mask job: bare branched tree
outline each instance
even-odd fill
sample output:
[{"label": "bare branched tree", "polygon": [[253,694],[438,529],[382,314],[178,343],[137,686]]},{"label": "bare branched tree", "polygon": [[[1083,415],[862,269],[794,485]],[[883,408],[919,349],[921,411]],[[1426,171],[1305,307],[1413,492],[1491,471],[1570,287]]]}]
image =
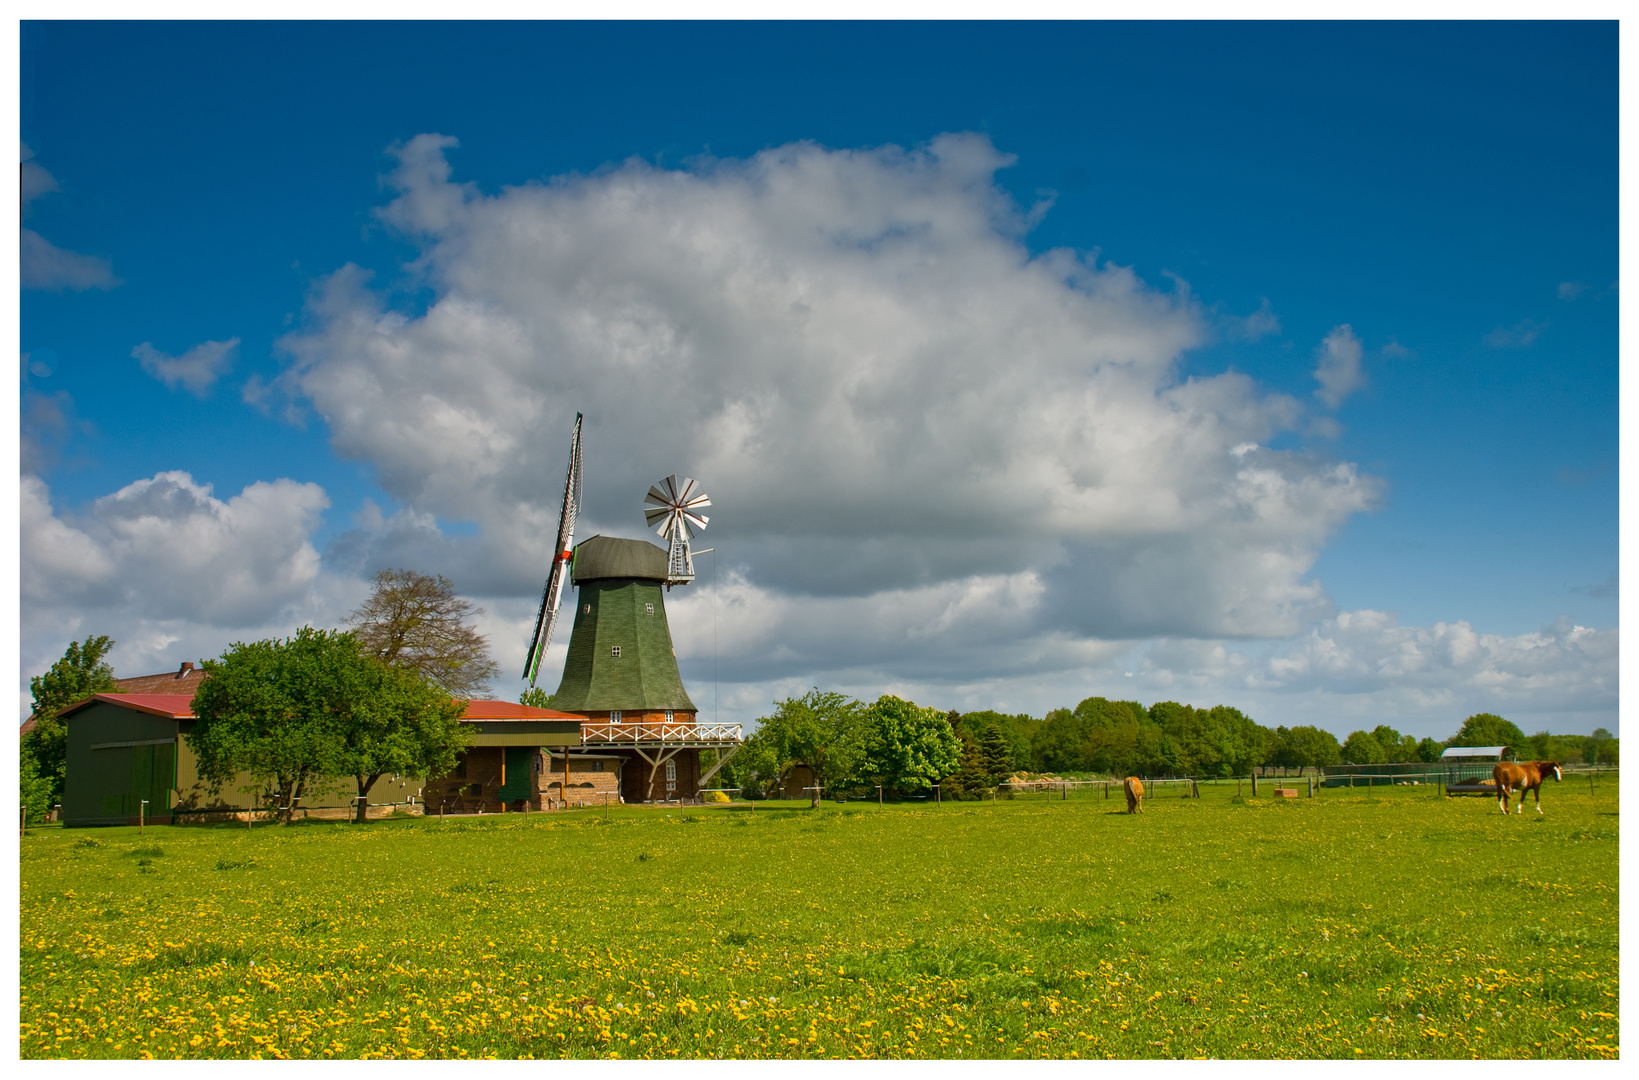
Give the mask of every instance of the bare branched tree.
[{"label": "bare branched tree", "polygon": [[451,582],[441,576],[430,576],[407,570],[383,570],[376,575],[374,595],[348,620],[369,653],[394,666],[411,669],[460,698],[489,693],[488,679],[499,670],[489,654],[487,639],[466,623],[471,618],[483,614],[483,610],[456,596]]}]

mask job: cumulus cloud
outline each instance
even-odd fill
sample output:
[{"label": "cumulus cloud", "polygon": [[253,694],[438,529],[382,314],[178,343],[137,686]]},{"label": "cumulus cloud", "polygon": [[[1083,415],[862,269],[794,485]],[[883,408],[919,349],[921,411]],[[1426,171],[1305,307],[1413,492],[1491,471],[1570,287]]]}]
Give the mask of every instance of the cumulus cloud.
[{"label": "cumulus cloud", "polygon": [[135,613],[152,620],[184,619],[217,627],[237,627],[269,620],[304,597],[319,579],[320,558],[309,539],[329,501],[320,486],[285,480],[255,483],[225,501],[215,498],[210,485],[197,483],[187,472],[169,471],[135,482],[94,501],[83,513],[64,517],[54,510],[46,484],[35,476],[22,478],[20,595],[34,612],[61,607]]},{"label": "cumulus cloud", "polygon": [[237,336],[224,341],[208,340],[192,347],[179,356],[172,356],[155,349],[150,342],[143,342],[134,348],[131,355],[138,360],[143,370],[173,390],[180,385],[197,396],[203,397],[220,375],[230,367],[235,357],[240,341]]},{"label": "cumulus cloud", "polygon": [[75,436],[90,434],[94,429],[90,423],[79,418],[73,397],[66,390],[47,394],[26,390],[22,395],[22,412],[20,424],[20,471],[26,474],[41,474],[56,465],[64,450]]},{"label": "cumulus cloud", "polygon": [[[111,263],[107,258],[84,255],[57,247],[33,230],[25,228],[21,231],[20,256],[21,287],[60,292],[65,290],[110,289],[122,283],[112,272]],[[61,189],[54,176],[33,159],[35,155],[26,143],[20,145],[20,198],[22,209],[26,212],[36,199]]]},{"label": "cumulus cloud", "polygon": [[[432,288],[425,310],[396,310],[358,268],[338,270],[313,294],[277,386],[324,418],[339,453],[369,463],[402,511],[352,532],[336,550],[359,565],[388,564],[413,548],[480,593],[523,596],[537,589],[549,556],[567,436],[575,411],[586,412],[587,506],[582,531],[637,535],[641,493],[673,470],[699,477],[715,500],[712,533],[751,586],[781,603],[838,598],[880,603],[896,655],[939,650],[916,636],[926,609],[895,599],[923,593],[949,604],[992,581],[1034,581],[1033,632],[1086,641],[1146,633],[1287,634],[1328,608],[1322,591],[1304,578],[1325,538],[1347,517],[1373,505],[1379,485],[1350,466],[1267,445],[1304,422],[1304,407],[1237,374],[1180,380],[1177,361],[1204,337],[1204,317],[1184,287],[1154,290],[1128,269],[1063,249],[1032,256],[1021,241],[1029,222],[993,179],[1011,160],[978,135],[945,135],[921,149],[828,150],[805,142],[672,171],[633,161],[608,170],[485,193],[452,179],[447,136],[422,135],[395,149],[394,197],[378,216],[420,246],[406,279]],[[475,536],[444,537],[436,521],[475,521]]]},{"label": "cumulus cloud", "polygon": [[1526,319],[1508,327],[1498,327],[1487,334],[1483,340],[1487,346],[1497,349],[1519,349],[1528,347],[1533,344],[1548,324],[1531,319]]},{"label": "cumulus cloud", "polygon": [[123,282],[113,275],[110,259],[85,255],[57,247],[31,229],[24,228],[21,233],[20,270],[22,287],[56,292],[95,289],[110,290]]},{"label": "cumulus cloud", "polygon": [[1281,333],[1281,324],[1279,318],[1273,311],[1269,300],[1266,296],[1261,301],[1259,309],[1250,315],[1240,319],[1234,329],[1237,336],[1249,341],[1256,341],[1263,337]]},{"label": "cumulus cloud", "polygon": [[1363,346],[1347,323],[1334,328],[1316,349],[1317,365],[1313,373],[1320,386],[1314,394],[1330,408],[1336,409],[1342,401],[1366,383],[1362,365]]},{"label": "cumulus cloud", "polygon": [[59,184],[53,175],[32,159],[36,156],[26,143],[22,143],[20,157],[20,196],[22,205],[25,210],[35,199],[59,190]]},{"label": "cumulus cloud", "polygon": [[1560,282],[1557,288],[1557,297],[1564,301],[1575,300],[1586,292],[1586,285],[1577,281]]}]

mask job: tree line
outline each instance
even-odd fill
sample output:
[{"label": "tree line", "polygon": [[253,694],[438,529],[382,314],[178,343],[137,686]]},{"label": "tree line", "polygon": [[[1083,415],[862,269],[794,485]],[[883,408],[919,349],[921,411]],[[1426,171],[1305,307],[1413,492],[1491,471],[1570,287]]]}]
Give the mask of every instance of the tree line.
[{"label": "tree line", "polygon": [[1470,716],[1448,740],[1403,736],[1389,724],[1352,732],[1341,743],[1333,733],[1314,725],[1267,728],[1231,706],[1196,707],[1166,700],[1149,705],[1094,696],[1041,717],[986,711],[963,713],[927,708],[889,695],[869,704],[816,688],[805,695],[779,701],[720,774],[725,785],[759,798],[776,792],[799,765],[811,769],[815,787],[837,794],[872,794],[878,788],[897,796],[924,796],[938,783],[941,798],[983,797],[1014,773],[1218,777],[1245,775],[1258,766],[1302,768],[1358,764],[1436,762],[1447,746],[1512,746],[1520,758],[1617,763],[1619,742],[1602,727],[1589,736],[1525,735],[1514,723],[1488,712]]}]

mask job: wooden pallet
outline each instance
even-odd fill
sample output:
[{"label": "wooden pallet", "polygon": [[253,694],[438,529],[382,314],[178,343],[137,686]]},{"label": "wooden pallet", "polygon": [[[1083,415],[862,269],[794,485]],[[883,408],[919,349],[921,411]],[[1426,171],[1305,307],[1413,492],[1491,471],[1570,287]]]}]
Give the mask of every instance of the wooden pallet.
[{"label": "wooden pallet", "polygon": [[1297,788],[1274,788],[1272,793],[1274,797],[1283,798],[1297,798],[1299,794]]}]

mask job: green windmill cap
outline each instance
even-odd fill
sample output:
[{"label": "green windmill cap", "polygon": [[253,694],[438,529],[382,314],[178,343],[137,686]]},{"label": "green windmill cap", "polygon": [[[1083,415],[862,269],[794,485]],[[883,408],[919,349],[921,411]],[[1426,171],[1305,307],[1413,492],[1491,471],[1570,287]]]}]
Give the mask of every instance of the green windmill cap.
[{"label": "green windmill cap", "polygon": [[616,578],[664,581],[667,576],[667,550],[649,542],[598,535],[590,538],[575,547],[572,582],[577,585],[587,581]]}]

